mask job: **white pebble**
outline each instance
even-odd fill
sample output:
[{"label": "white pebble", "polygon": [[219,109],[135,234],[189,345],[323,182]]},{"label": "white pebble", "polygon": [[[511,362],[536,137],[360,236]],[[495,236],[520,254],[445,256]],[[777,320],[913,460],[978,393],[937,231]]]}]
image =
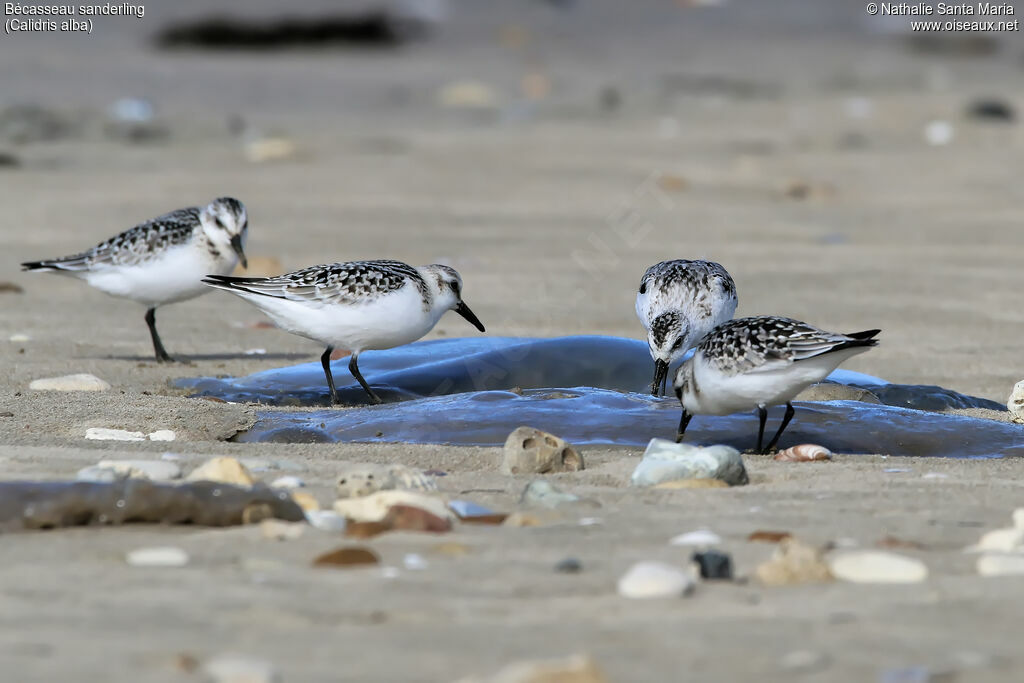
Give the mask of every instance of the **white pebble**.
[{"label": "white pebble", "polygon": [[965,552],[980,552],[984,551],[1007,552],[1012,552],[1020,548],[1024,539],[1024,529],[1017,527],[992,530],[983,534],[977,545],[967,548]]},{"label": "white pebble", "polygon": [[1024,508],[1019,508],[1013,511],[1012,517],[1013,523],[1015,528],[1020,529],[1024,529]]},{"label": "white pebble", "polygon": [[142,441],[146,439],[146,435],[140,432],[133,432],[119,429],[97,428],[93,427],[86,430],[85,439],[96,440],[133,441]]},{"label": "white pebble", "polygon": [[579,520],[578,524],[581,526],[594,526],[603,524],[603,519],[596,517],[584,517]]},{"label": "white pebble", "polygon": [[343,532],[346,527],[346,517],[329,510],[306,510],[304,513],[307,520],[313,527],[322,531],[333,532]]},{"label": "white pebble", "polygon": [[167,442],[174,441],[176,437],[175,431],[165,429],[155,431],[148,434],[148,439],[151,441],[158,441]]},{"label": "white pebble", "polygon": [[695,531],[689,532],[676,536],[670,540],[670,545],[693,546],[702,546],[717,545],[723,541],[718,535],[711,531],[706,529],[701,529]]},{"label": "white pebble", "polygon": [[16,343],[28,342],[32,339],[29,335],[17,333],[10,336],[8,341]]},{"label": "white pebble", "polygon": [[407,570],[424,570],[428,568],[428,562],[421,555],[414,553],[408,553],[403,558],[403,564]]},{"label": "white pebble", "polygon": [[948,144],[954,139],[954,129],[952,124],[947,121],[939,120],[935,120],[928,123],[925,127],[924,132],[924,136],[928,144],[934,146],[943,146]]},{"label": "white pebble", "polygon": [[619,579],[617,584],[618,592],[621,596],[633,599],[673,598],[689,594],[694,590],[695,583],[690,575],[678,568],[664,563],[646,561],[636,563]]},{"label": "white pebble", "polygon": [[112,387],[109,383],[91,374],[83,373],[56,377],[35,379],[29,385],[29,390],[46,391],[106,391]]},{"label": "white pebble", "polygon": [[142,548],[126,553],[126,560],[129,565],[140,567],[182,567],[188,563],[189,557],[185,551],[179,548],[167,546],[168,547],[156,547]]},{"label": "white pebble", "polygon": [[203,664],[202,671],[214,683],[277,683],[281,679],[270,662],[263,660],[238,655],[222,654],[209,660]]},{"label": "white pebble", "polygon": [[271,483],[271,487],[290,490],[305,487],[305,482],[301,478],[294,476],[288,475],[277,478]]},{"label": "white pebble", "polygon": [[880,583],[905,584],[921,582],[927,578],[928,572],[926,565],[917,559],[881,551],[852,551],[833,556],[828,561],[830,571],[838,579],[855,583]]},{"label": "white pebble", "polygon": [[1020,554],[985,554],[977,560],[977,570],[980,575],[989,577],[996,576],[1000,576],[1019,575],[1024,574],[1024,555]]},{"label": "white pebble", "polygon": [[928,472],[922,475],[922,479],[933,479],[937,480],[944,479],[948,479],[949,475],[944,473],[934,472]]},{"label": "white pebble", "polygon": [[248,356],[257,355],[265,355],[268,351],[264,348],[251,348],[253,349],[248,349],[243,352],[243,354]]}]

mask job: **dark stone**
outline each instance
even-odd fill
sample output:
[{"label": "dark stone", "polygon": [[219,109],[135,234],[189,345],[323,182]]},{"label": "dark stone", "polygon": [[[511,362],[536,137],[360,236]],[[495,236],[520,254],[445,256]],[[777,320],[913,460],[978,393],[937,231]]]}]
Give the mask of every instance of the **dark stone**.
[{"label": "dark stone", "polygon": [[705,579],[714,580],[731,580],[733,577],[733,570],[731,557],[728,554],[713,550],[694,553],[691,559],[699,564],[701,577]]},{"label": "dark stone", "polygon": [[984,98],[975,101],[970,104],[967,109],[967,115],[972,118],[986,121],[1014,123],[1016,117],[1014,108],[1010,103],[1003,100],[992,98]]},{"label": "dark stone", "polygon": [[558,562],[554,568],[556,572],[563,573],[578,573],[582,571],[583,567],[581,561],[572,557],[568,557]]}]

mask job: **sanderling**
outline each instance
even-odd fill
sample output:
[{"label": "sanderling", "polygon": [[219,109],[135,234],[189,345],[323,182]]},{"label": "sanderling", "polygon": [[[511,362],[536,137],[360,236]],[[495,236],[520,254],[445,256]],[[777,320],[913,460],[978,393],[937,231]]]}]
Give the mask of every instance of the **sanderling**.
[{"label": "sanderling", "polygon": [[670,364],[695,345],[716,326],[732,318],[737,306],[737,295],[734,281],[725,268],[715,262],[700,260],[672,260],[658,263],[647,269],[642,278],[635,304],[637,315],[647,332],[650,351],[655,365],[651,391],[652,395],[664,394]]},{"label": "sanderling", "polygon": [[[774,448],[794,413],[791,401],[804,388],[822,380],[847,359],[877,345],[878,329],[846,334],[828,332],[799,321],[777,316],[761,316],[731,320],[717,327],[699,343],[693,356],[682,364],[676,372],[673,384],[683,409],[676,442],[681,440],[693,414],[725,415],[757,407],[760,419],[757,452],[768,453]],[[762,445],[768,406],[786,403],[786,411],[777,433],[762,451]]]},{"label": "sanderling", "polygon": [[155,326],[155,309],[159,306],[193,298],[209,291],[202,283],[202,278],[210,274],[227,274],[235,269],[240,259],[244,268],[247,264],[243,249],[247,234],[247,214],[244,205],[236,199],[222,196],[203,208],[195,207],[177,210],[147,221],[113,237],[82,253],[57,259],[22,263],[23,270],[58,273],[84,279],[88,284],[110,295],[131,299],[148,307],[145,316],[158,363],[173,361],[164,348]]},{"label": "sanderling", "polygon": [[211,276],[202,281],[209,285],[236,294],[261,309],[282,329],[327,345],[321,359],[333,404],[339,403],[330,367],[330,356],[335,347],[351,351],[349,370],[375,404],[382,402],[360,374],[357,362],[361,351],[391,348],[415,341],[430,331],[446,311],[453,309],[483,333],[485,327],[461,299],[462,280],[454,269],[443,265],[413,267],[392,259],[318,265],[272,278],[242,278],[226,276]]}]

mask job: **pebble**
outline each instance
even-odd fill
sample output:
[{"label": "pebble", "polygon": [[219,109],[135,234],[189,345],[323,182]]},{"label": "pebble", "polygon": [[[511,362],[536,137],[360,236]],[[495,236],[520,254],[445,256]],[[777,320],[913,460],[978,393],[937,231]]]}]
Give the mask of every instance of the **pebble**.
[{"label": "pebble", "polygon": [[102,460],[95,467],[101,469],[107,469],[112,470],[118,474],[130,478],[147,479],[155,481],[166,481],[180,478],[182,474],[181,468],[175,463],[162,460]]},{"label": "pebble", "polygon": [[342,567],[376,565],[380,562],[379,556],[371,549],[357,546],[340,548],[318,556],[313,563],[313,567]]},{"label": "pebble", "polygon": [[443,519],[452,519],[454,516],[443,499],[412,491],[398,490],[381,491],[365,497],[348,499],[340,499],[335,501],[333,508],[335,512],[353,521],[380,521],[384,519],[392,506],[401,505],[417,508],[423,510]]},{"label": "pebble", "polygon": [[528,426],[520,426],[509,434],[504,445],[503,460],[500,470],[503,474],[540,474],[570,472],[584,469],[583,457],[572,446],[559,437]]},{"label": "pebble", "polygon": [[176,440],[176,433],[172,430],[165,429],[155,431],[148,434],[148,440],[153,441],[169,442]]},{"label": "pebble", "polygon": [[231,457],[222,456],[210,459],[191,472],[187,477],[186,481],[209,481],[249,488],[254,484],[255,480],[242,463]]},{"label": "pebble", "polygon": [[755,571],[756,578],[765,585],[776,586],[829,581],[832,577],[829,567],[824,561],[820,550],[789,537],[781,540],[771,559],[759,565]]},{"label": "pebble", "polygon": [[448,503],[448,507],[461,519],[484,516],[491,516],[498,513],[484,506],[469,501],[457,500],[453,500]]},{"label": "pebble", "polygon": [[344,532],[346,528],[347,522],[346,518],[332,511],[314,510],[305,509],[304,512],[307,522],[316,529],[327,532]]},{"label": "pebble", "polygon": [[306,525],[300,522],[290,522],[274,519],[264,519],[259,523],[260,532],[263,538],[271,540],[276,540],[281,541],[297,539],[303,535]]},{"label": "pebble", "polygon": [[305,487],[305,483],[301,478],[294,476],[288,475],[277,478],[271,483],[271,487],[291,490]]},{"label": "pebble", "polygon": [[924,136],[927,143],[932,146],[943,146],[948,144],[953,140],[955,132],[953,126],[950,122],[942,120],[935,120],[926,124],[924,131]]},{"label": "pebble", "polygon": [[1011,554],[989,553],[980,557],[977,562],[977,570],[980,575],[988,577],[999,576],[1020,575],[1024,574],[1024,555],[1020,554]]},{"label": "pebble", "polygon": [[34,379],[29,385],[29,390],[46,391],[105,391],[111,388],[110,384],[94,375],[85,373],[57,377]]},{"label": "pebble", "polygon": [[733,570],[731,557],[727,554],[716,550],[710,550],[696,553],[692,556],[693,561],[698,565],[700,572],[700,576],[705,579],[714,580],[731,580],[733,577]]},{"label": "pebble", "polygon": [[830,571],[835,578],[854,583],[893,584],[905,584],[922,582],[928,577],[928,570],[925,564],[917,559],[882,551],[865,550],[846,552],[830,557],[828,563]]},{"label": "pebble", "polygon": [[701,529],[695,531],[689,532],[673,537],[670,541],[670,545],[689,546],[708,546],[721,544],[722,540],[721,537],[707,529]]},{"label": "pebble", "polygon": [[91,466],[78,470],[75,479],[78,481],[96,483],[113,483],[123,479],[128,478],[128,474],[118,472],[112,469],[102,468],[95,466]]},{"label": "pebble", "polygon": [[1015,384],[1007,403],[1007,408],[1011,415],[1014,423],[1024,423],[1024,379]]},{"label": "pebble", "polygon": [[213,683],[278,683],[282,680],[270,662],[263,660],[239,655],[221,654],[203,663],[202,672]]},{"label": "pebble", "polygon": [[9,339],[10,342],[19,343],[23,343],[28,342],[32,340],[31,336],[25,334],[17,333],[10,336]]},{"label": "pebble", "polygon": [[356,463],[343,466],[336,482],[337,498],[355,498],[364,497],[380,491],[392,491],[397,490],[430,492],[438,490],[435,480],[421,471],[402,465],[385,465],[370,463]]},{"label": "pebble", "polygon": [[966,552],[976,552],[991,551],[1009,553],[1019,549],[1024,541],[1024,530],[1018,527],[993,530],[985,533],[981,538],[977,544],[966,549]]},{"label": "pebble", "polygon": [[672,598],[683,596],[692,592],[695,587],[695,582],[687,573],[673,566],[658,562],[645,561],[636,563],[619,579],[617,584],[618,592],[621,596],[633,599]]},{"label": "pebble", "polygon": [[135,432],[117,429],[101,428],[92,427],[87,429],[85,435],[85,439],[96,440],[133,441],[145,441],[146,435],[141,432]]},{"label": "pebble", "polygon": [[581,561],[573,557],[569,557],[560,561],[555,565],[554,570],[559,573],[578,573],[582,571],[583,567]]},{"label": "pebble", "polygon": [[298,150],[294,142],[284,137],[257,137],[246,141],[244,148],[245,158],[252,163],[262,163],[286,161],[296,158]]},{"label": "pebble", "polygon": [[189,562],[189,556],[185,551],[176,547],[167,546],[165,547],[154,547],[142,548],[131,551],[126,554],[126,560],[129,565],[140,567],[183,567]]},{"label": "pebble", "polygon": [[973,101],[967,108],[967,115],[972,118],[982,120],[1004,122],[1013,122],[1016,117],[1015,111],[1012,105],[1005,100],[992,98],[984,98]]},{"label": "pebble", "polygon": [[730,485],[742,485],[748,483],[748,477],[739,451],[729,446],[719,445],[700,447],[655,438],[650,441],[640,462],[635,469],[631,477],[631,484],[635,486],[650,486],[669,481],[684,479],[718,479]]},{"label": "pebble", "polygon": [[[563,505],[584,502],[580,497],[563,491],[554,486],[548,481],[537,479],[529,483],[524,489],[519,500],[520,504],[530,507],[555,508]],[[594,501],[586,501],[592,503]]]},{"label": "pebble", "polygon": [[429,564],[423,556],[415,553],[406,553],[403,558],[403,565],[406,570],[415,571],[426,570],[429,566]]}]

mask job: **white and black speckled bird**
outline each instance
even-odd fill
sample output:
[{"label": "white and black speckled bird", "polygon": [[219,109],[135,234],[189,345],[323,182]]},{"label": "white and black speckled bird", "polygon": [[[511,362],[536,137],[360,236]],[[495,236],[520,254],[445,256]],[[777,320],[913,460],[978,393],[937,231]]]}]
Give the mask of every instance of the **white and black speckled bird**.
[{"label": "white and black speckled bird", "polygon": [[636,312],[647,333],[650,352],[654,362],[654,376],[651,387],[652,395],[664,394],[670,365],[696,344],[716,326],[732,318],[737,306],[736,284],[724,267],[715,262],[700,260],[672,260],[658,263],[647,269],[642,278],[636,300]]},{"label": "white and black speckled bird", "polygon": [[[761,316],[731,320],[717,327],[697,345],[694,355],[679,367],[672,383],[683,408],[676,441],[681,441],[692,415],[724,415],[756,408],[761,418],[756,451],[768,454],[775,446],[794,414],[791,400],[805,388],[824,379],[844,361],[877,345],[878,329],[842,334],[824,331],[806,323],[782,317]],[[785,403],[786,411],[779,429],[768,445],[762,450],[767,407]]]},{"label": "white and black speckled bird", "polygon": [[155,326],[155,309],[160,306],[193,298],[209,291],[201,282],[209,274],[229,274],[240,262],[245,266],[244,246],[248,225],[246,208],[238,199],[221,197],[206,206],[180,209],[147,221],[119,234],[80,254],[55,259],[21,263],[24,271],[53,272],[83,279],[90,285],[110,295],[130,299],[147,307],[145,318],[158,362],[173,361],[164,348]]},{"label": "white and black speckled bird", "polygon": [[339,403],[330,367],[330,355],[335,347],[351,351],[349,370],[375,404],[382,401],[359,373],[358,358],[363,351],[396,347],[415,341],[430,331],[446,311],[453,309],[483,333],[485,327],[462,300],[462,279],[455,270],[445,265],[412,266],[394,260],[376,260],[315,266],[271,278],[243,278],[213,275],[203,280],[206,284],[236,294],[261,309],[282,329],[321,343],[327,347],[321,358],[332,402]]}]

